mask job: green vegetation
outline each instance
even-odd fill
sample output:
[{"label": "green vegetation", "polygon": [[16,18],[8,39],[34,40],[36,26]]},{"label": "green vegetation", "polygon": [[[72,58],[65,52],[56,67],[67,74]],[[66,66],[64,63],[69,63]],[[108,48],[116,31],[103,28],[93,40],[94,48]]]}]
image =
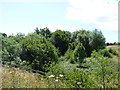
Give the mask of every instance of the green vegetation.
[{"label": "green vegetation", "polygon": [[44,78],[39,74],[34,72],[22,71],[22,69],[18,70],[18,68],[9,68],[3,67],[2,80],[2,87],[5,88],[52,88],[64,88],[62,87],[68,88],[66,87],[73,88],[117,88],[118,86],[118,64],[119,52],[120,48],[116,46],[114,47],[106,46],[105,41],[105,39],[101,31],[99,31],[96,29],[92,31],[81,30],[71,33],[68,31],[56,30],[55,32],[51,32],[46,26],[46,28],[40,29],[36,28],[34,33],[29,33],[29,34],[25,36],[24,34],[20,33],[16,35],[7,36],[7,34],[3,33],[1,33],[2,43],[2,63],[3,65],[12,66],[18,65],[27,68],[37,70],[44,72]]}]

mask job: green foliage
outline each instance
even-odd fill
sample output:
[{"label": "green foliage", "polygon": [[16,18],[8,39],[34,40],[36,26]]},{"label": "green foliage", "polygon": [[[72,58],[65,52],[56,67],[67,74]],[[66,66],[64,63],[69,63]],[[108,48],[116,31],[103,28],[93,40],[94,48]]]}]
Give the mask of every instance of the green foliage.
[{"label": "green foliage", "polygon": [[81,63],[79,64],[83,63],[83,61],[86,56],[86,54],[84,46],[83,47],[82,43],[78,43],[78,44],[75,49],[73,53],[73,57],[74,63],[77,62]]},{"label": "green foliage", "polygon": [[82,43],[85,49],[86,55],[89,56],[90,56],[91,52],[91,47],[90,43],[91,37],[91,32],[89,31],[84,30],[80,30],[78,34],[77,35],[76,43],[80,43],[78,42]]},{"label": "green foliage", "polygon": [[69,61],[67,60],[72,61],[73,59],[73,50],[69,48],[68,49],[65,54],[64,57],[64,61]]},{"label": "green foliage", "polygon": [[14,40],[15,39],[11,37],[7,38],[4,38],[3,36],[2,41],[2,59],[3,61],[7,61],[11,62],[11,61],[17,64],[20,64],[21,60],[20,58],[21,48],[20,44]]},{"label": "green foliage", "polygon": [[108,51],[110,50],[104,49],[100,50],[99,49],[99,54],[105,56],[103,57],[107,57],[111,58],[112,57],[110,52]]},{"label": "green foliage", "polygon": [[71,49],[73,49],[73,45],[72,47],[70,46],[66,52],[63,59],[67,61],[69,60],[71,64],[72,63],[79,63],[79,64],[83,63],[83,61],[86,56],[86,54],[84,46],[83,47],[82,43],[78,43],[74,50]]},{"label": "green foliage", "polygon": [[74,41],[78,38],[77,37],[81,30],[77,31],[76,31],[72,33],[71,37],[71,41],[74,42],[76,42]]},{"label": "green foliage", "polygon": [[[65,69],[58,64],[56,63],[51,63],[49,67],[48,65],[49,72],[46,73],[46,76],[48,80],[49,84],[54,85],[56,84],[54,83],[59,83],[59,87],[60,86],[62,82],[62,86],[64,83],[66,86],[74,88],[74,87],[77,88],[89,88],[96,87],[96,82],[95,84],[94,78],[89,75],[89,72],[86,71],[81,69],[82,70],[75,69],[77,68],[72,69],[72,67],[70,70],[64,71]],[[55,80],[58,80],[58,82],[55,82]],[[62,76],[62,77],[60,76],[61,74]]]},{"label": "green foliage", "polygon": [[22,60],[28,61],[30,65],[33,69],[42,70],[44,70],[44,64],[46,64],[50,61],[56,62],[58,59],[57,52],[54,46],[42,36],[41,35],[33,34],[29,34],[29,36],[28,34],[22,42],[21,41],[22,47],[22,52],[21,56]]},{"label": "green foliage", "polygon": [[112,58],[112,55],[117,55],[117,53],[114,49],[110,48],[108,49],[102,49],[98,51],[100,55],[104,55],[102,56]]},{"label": "green foliage", "polygon": [[117,45],[120,45],[120,42],[118,42]]},{"label": "green foliage", "polygon": [[91,42],[90,42],[92,50],[97,50],[106,48],[105,47],[105,39],[101,31],[98,31],[96,28],[93,32],[92,30],[91,36],[92,36]]},{"label": "green foliage", "polygon": [[88,58],[91,54],[92,50],[97,50],[105,48],[105,40],[104,36],[103,36],[101,31],[98,31],[96,28],[95,30],[91,32],[92,31],[81,30],[73,32],[72,36],[72,40],[71,38],[72,42],[74,42],[78,44],[79,42],[82,43],[85,49],[85,51]]},{"label": "green foliage", "polygon": [[82,70],[74,69],[72,70],[71,70],[65,74],[65,76],[64,77],[68,80],[64,80],[64,83],[70,87],[75,88],[91,88],[96,87],[96,84],[93,77],[91,77],[87,71],[80,69]]},{"label": "green foliage", "polygon": [[2,37],[7,37],[7,34],[5,33],[0,33],[0,35],[4,36]]},{"label": "green foliage", "polygon": [[55,75],[55,79],[57,76],[58,78],[60,74],[64,74],[63,73],[62,69],[58,63],[53,62],[49,62],[49,64],[46,64],[46,70],[47,70],[50,72],[46,73],[46,77],[47,77],[51,75]]},{"label": "green foliage", "polygon": [[[31,33],[26,36],[24,34],[20,33],[14,36],[12,35],[8,37],[5,33],[2,33],[2,60],[7,61],[14,65],[15,64],[19,64],[25,67],[29,67],[36,70],[44,71],[47,79],[48,79],[48,82],[55,85],[54,87],[60,87],[64,84],[68,86],[68,87],[87,88],[110,87],[112,85],[118,85],[117,78],[118,73],[117,69],[118,67],[111,60],[112,56],[117,54],[115,50],[111,49],[102,49],[105,48],[105,39],[101,32],[96,29],[93,31],[80,30],[75,32],[71,33],[68,31],[64,31],[58,30],[52,33],[50,31],[46,26],[46,28],[40,29],[36,28],[34,33]],[[82,66],[78,68],[78,65]],[[50,78],[52,74],[53,78]],[[91,50],[97,50],[95,51],[91,52],[93,51]]]},{"label": "green foliage", "polygon": [[70,43],[71,41],[71,32],[67,31],[63,31],[63,32],[65,35],[69,40]]},{"label": "green foliage", "polygon": [[112,83],[113,86],[117,79],[117,71],[118,73],[117,69],[117,65],[115,65],[112,61],[112,60],[107,57],[102,56],[104,55],[100,55],[95,51],[93,51],[92,55],[91,53],[91,58],[89,58],[90,63],[90,67],[91,73],[95,75],[96,79],[97,83],[98,81],[98,86],[101,85],[104,87],[102,88],[108,88],[109,86],[108,82],[109,83]]},{"label": "green foliage", "polygon": [[35,33],[39,34],[37,35],[41,34],[42,35],[47,39],[51,37],[51,33],[49,29],[50,28],[45,27],[45,28],[39,30],[38,27],[35,29]]},{"label": "green foliage", "polygon": [[60,30],[55,31],[54,34],[53,32],[51,37],[50,40],[55,47],[59,49],[60,53],[60,57],[62,55],[64,55],[68,48],[69,42],[69,40],[67,36],[66,37],[66,33],[65,35],[64,32]]},{"label": "green foliage", "polygon": [[117,53],[114,49],[111,48],[108,50],[111,54],[116,55],[117,55]]},{"label": "green foliage", "polygon": [[63,81],[62,81],[64,76],[62,75],[64,74],[63,71],[63,70],[58,63],[52,62],[48,62],[51,64],[46,64],[46,69],[50,72],[45,73],[47,74],[45,75],[48,81],[48,83],[49,87],[53,86],[53,87],[57,88],[65,86],[63,85]]}]

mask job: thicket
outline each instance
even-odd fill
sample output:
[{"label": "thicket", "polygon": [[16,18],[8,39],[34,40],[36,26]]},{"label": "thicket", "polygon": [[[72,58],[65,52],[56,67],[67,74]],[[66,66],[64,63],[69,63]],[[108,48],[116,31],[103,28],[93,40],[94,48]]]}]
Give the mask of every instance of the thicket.
[{"label": "thicket", "polygon": [[[2,59],[3,61],[7,61],[11,64],[16,64],[31,68],[37,70],[43,71],[46,72],[46,78],[50,75],[54,75],[55,76],[54,80],[58,79],[61,81],[60,82],[64,83],[70,87],[81,87],[83,88],[100,87],[101,84],[104,88],[107,87],[106,82],[110,82],[106,80],[107,76],[109,76],[113,79],[117,77],[112,73],[111,68],[114,67],[111,62],[109,58],[110,58],[112,54],[116,55],[117,54],[115,50],[109,49],[110,50],[105,49],[106,44],[105,43],[105,38],[102,33],[102,32],[96,29],[92,31],[83,30],[79,30],[72,33],[68,31],[56,30],[55,32],[51,32],[48,27],[41,29],[36,28],[34,32],[27,35],[21,34],[23,33],[19,33],[16,35],[12,35],[8,36],[4,33],[0,33],[1,34],[2,42]],[[58,63],[62,61],[69,62],[72,64],[77,64],[82,68],[76,68],[72,69],[68,72],[66,72],[64,68],[62,68]],[[63,75],[63,77],[62,77],[58,75]],[[94,49],[95,50],[97,51],[95,53]],[[109,65],[112,66],[112,67],[109,67]]]}]

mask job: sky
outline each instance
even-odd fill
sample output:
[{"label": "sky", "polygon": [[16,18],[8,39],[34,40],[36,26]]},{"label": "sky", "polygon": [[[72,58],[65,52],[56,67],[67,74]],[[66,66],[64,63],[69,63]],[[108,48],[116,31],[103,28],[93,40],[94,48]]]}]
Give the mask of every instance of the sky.
[{"label": "sky", "polygon": [[92,30],[96,29],[101,30],[106,39],[106,42],[112,43],[114,42],[118,42],[118,0],[0,0],[0,32],[6,33],[6,34],[10,35],[13,33],[14,35],[18,33],[23,33],[25,34],[33,32],[36,27],[41,28],[47,27],[53,32],[58,29],[64,30],[72,32],[83,29],[92,31]]}]

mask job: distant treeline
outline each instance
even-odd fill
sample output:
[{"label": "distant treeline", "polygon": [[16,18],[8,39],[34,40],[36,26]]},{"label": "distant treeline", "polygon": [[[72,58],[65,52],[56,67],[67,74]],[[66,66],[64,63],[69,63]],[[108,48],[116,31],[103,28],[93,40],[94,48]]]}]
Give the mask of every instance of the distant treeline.
[{"label": "distant treeline", "polygon": [[120,45],[120,42],[116,42],[112,43],[106,43],[107,46],[112,45]]}]

